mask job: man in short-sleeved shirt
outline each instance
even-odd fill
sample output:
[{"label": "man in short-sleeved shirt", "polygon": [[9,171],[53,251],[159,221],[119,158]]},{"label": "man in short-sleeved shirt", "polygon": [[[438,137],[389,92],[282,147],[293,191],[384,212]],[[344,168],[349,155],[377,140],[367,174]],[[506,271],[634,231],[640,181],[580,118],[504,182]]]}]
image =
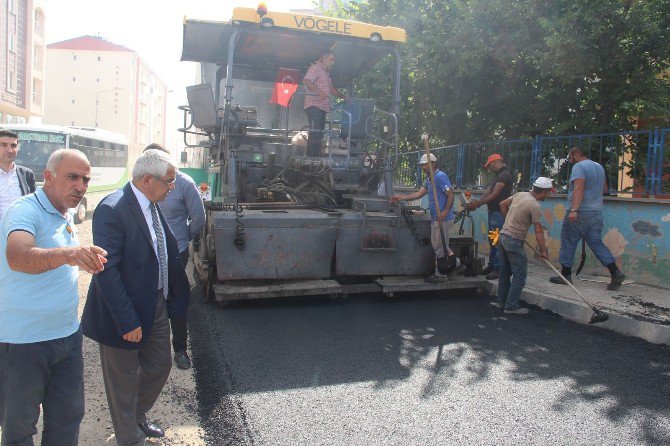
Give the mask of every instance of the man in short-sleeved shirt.
[{"label": "man in short-sleeved shirt", "polygon": [[77,443],[80,422],[84,413],[82,337],[78,319],[78,283],[79,267],[93,274],[103,270],[105,251],[95,246],[80,246],[69,209],[77,206],[86,191],[90,175],[90,166],[84,154],[75,150],[65,149],[53,152],[47,164],[44,187],[15,201],[9,208],[0,225],[0,368],[0,416],[3,444],[31,444],[41,405],[45,413],[41,445],[71,445]]},{"label": "man in short-sleeved shirt", "polygon": [[394,203],[404,200],[409,201],[421,198],[428,193],[429,208],[432,220],[431,227],[431,243],[437,259],[443,259],[445,255],[442,243],[442,236],[447,246],[447,269],[440,268],[441,262],[438,260],[434,275],[426,279],[429,282],[444,281],[449,273],[461,263],[448,246],[449,240],[449,226],[454,219],[453,204],[454,195],[451,183],[446,173],[436,168],[437,158],[431,154],[430,159],[438,198],[439,212],[437,211],[429,175],[430,171],[427,154],[420,158],[419,164],[427,177],[419,191],[408,194],[401,194],[390,197],[389,202]]},{"label": "man in short-sleeved shirt", "polygon": [[[491,183],[483,195],[480,200],[475,200],[464,206],[469,210],[474,210],[486,203],[488,210],[488,231],[494,231],[502,229],[504,221],[500,208],[499,203],[508,198],[511,194],[513,187],[513,179],[508,167],[503,163],[503,158],[500,154],[494,153],[488,157],[487,161],[483,167],[495,175]],[[490,251],[488,264],[484,272],[488,280],[493,280],[498,279],[499,273],[499,266],[496,246],[490,243]]]},{"label": "man in short-sleeved shirt", "polygon": [[307,116],[309,128],[308,140],[306,152],[308,156],[320,156],[325,122],[326,113],[331,112],[331,94],[346,100],[346,96],[333,87],[332,81],[329,72],[335,61],[335,55],[333,51],[328,50],[323,52],[319,60],[309,68],[303,79],[303,84],[306,86],[308,95],[305,98],[304,109]]},{"label": "man in short-sleeved shirt", "polygon": [[[589,159],[579,147],[573,147],[568,154],[568,161],[573,164],[568,192],[568,211],[563,221],[561,233],[561,247],[559,257],[562,268],[561,274],[570,281],[575,253],[579,241],[583,239],[589,246],[602,265],[610,271],[611,281],[607,286],[607,290],[615,290],[619,289],[625,278],[624,274],[619,270],[611,253],[602,241],[601,236],[603,225],[603,194],[608,192],[606,185],[604,168],[599,164]],[[550,277],[550,282],[557,284],[565,284],[559,276]]]},{"label": "man in short-sleeved shirt", "polygon": [[530,310],[519,306],[519,299],[527,278],[527,258],[524,245],[529,226],[533,225],[535,230],[535,236],[541,256],[546,259],[547,253],[541,220],[541,208],[540,201],[544,201],[548,194],[554,191],[550,178],[540,177],[534,182],[532,192],[520,192],[500,203],[501,210],[506,219],[499,236],[498,242],[499,248],[498,253],[500,265],[500,273],[498,281],[498,298],[496,306],[504,309],[505,313],[512,314],[527,314]]}]

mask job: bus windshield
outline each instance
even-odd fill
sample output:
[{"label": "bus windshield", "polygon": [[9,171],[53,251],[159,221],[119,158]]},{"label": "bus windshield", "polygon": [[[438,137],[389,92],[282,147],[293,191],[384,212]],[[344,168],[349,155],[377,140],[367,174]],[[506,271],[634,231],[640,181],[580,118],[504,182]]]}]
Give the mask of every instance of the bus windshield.
[{"label": "bus windshield", "polygon": [[17,132],[19,139],[19,150],[17,154],[16,163],[29,168],[34,171],[37,181],[43,181],[43,170],[45,169],[49,156],[55,151],[61,149],[66,148],[66,135],[62,134],[37,131],[23,131],[21,130]]}]

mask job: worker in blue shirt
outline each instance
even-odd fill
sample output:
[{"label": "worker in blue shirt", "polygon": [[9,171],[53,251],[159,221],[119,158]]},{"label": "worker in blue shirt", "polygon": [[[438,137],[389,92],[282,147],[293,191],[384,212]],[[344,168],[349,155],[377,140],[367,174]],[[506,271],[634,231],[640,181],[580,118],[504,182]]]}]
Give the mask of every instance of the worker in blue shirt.
[{"label": "worker in blue shirt", "polygon": [[448,246],[449,240],[449,228],[454,219],[453,205],[454,197],[452,185],[447,174],[436,167],[437,158],[433,154],[429,154],[433,170],[440,212],[436,210],[429,173],[430,169],[427,155],[423,154],[418,163],[426,175],[426,179],[419,191],[408,194],[400,194],[389,197],[390,204],[400,201],[409,201],[419,199],[428,193],[428,198],[431,217],[431,243],[437,259],[444,258],[445,254],[443,249],[441,231],[447,244],[449,269],[441,271],[436,265],[435,273],[425,281],[432,282],[438,282],[446,280],[448,272],[459,266],[459,261]]}]

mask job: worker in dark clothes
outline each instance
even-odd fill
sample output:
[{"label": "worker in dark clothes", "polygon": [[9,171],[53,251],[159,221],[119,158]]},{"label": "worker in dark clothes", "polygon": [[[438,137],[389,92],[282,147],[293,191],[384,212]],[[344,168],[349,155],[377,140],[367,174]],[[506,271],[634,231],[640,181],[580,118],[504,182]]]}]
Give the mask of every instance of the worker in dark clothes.
[{"label": "worker in dark clothes", "polygon": [[[484,168],[495,175],[491,183],[480,200],[474,200],[465,206],[466,209],[472,211],[485,204],[487,205],[488,211],[488,227],[489,231],[493,231],[500,230],[503,226],[504,222],[504,218],[500,208],[500,203],[510,197],[513,189],[513,179],[508,167],[503,163],[503,158],[500,154],[494,153],[488,157],[487,161]],[[484,271],[487,280],[496,280],[499,276],[499,269],[498,248],[490,243],[490,252],[488,264]]]}]

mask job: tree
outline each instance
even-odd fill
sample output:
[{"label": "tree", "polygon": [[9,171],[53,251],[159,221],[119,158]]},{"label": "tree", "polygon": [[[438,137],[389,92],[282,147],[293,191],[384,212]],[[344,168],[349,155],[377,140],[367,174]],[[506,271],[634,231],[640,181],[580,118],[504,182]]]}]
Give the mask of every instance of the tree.
[{"label": "tree", "polygon": [[[599,132],[630,128],[634,119],[667,119],[670,102],[670,90],[667,78],[662,76],[670,67],[670,0],[557,0],[550,2],[539,0],[369,0],[338,5],[331,14],[377,24],[401,27],[407,30],[408,41],[401,49],[403,64],[401,83],[402,102],[400,135],[407,141],[418,142],[420,133],[428,130],[438,143],[451,144],[470,141],[552,134]],[[358,94],[374,97],[390,93],[390,61],[380,65],[357,83]]]}]

